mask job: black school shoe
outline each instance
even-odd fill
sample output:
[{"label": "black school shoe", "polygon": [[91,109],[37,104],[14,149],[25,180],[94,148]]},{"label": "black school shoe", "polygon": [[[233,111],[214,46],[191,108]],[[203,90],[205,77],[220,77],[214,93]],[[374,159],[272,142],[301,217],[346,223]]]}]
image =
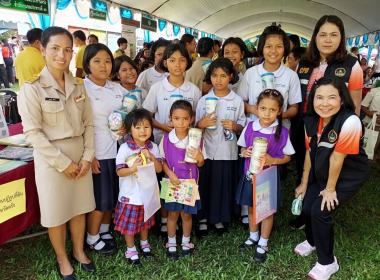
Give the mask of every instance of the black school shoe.
[{"label": "black school shoe", "polygon": [[304,219],[302,213],[301,215],[294,219],[289,222],[289,225],[291,229],[300,229],[298,230],[304,229],[305,225]]},{"label": "black school shoe", "polygon": [[72,257],[72,261],[76,264],[80,264],[81,268],[85,271],[92,273],[94,273],[96,270],[94,265],[93,262],[87,263],[89,264],[82,263],[76,259],[73,255],[72,253],[71,259]]},{"label": "black school shoe", "polygon": [[146,252],[145,253],[143,249],[147,248],[151,249],[151,247],[149,243],[145,245],[142,245],[141,247],[141,251],[144,258],[144,259],[149,260],[153,257],[153,255],[151,251],[151,250]]},{"label": "black school shoe", "polygon": [[240,220],[241,224],[245,229],[249,229],[249,221],[248,223],[244,223],[243,220],[244,218],[248,218],[248,215],[242,215]]},{"label": "black school shoe", "polygon": [[138,252],[137,251],[131,252],[133,251],[126,251],[125,253],[125,257],[127,258],[129,265],[130,263],[133,267],[137,268],[141,268],[142,266],[140,259],[138,258],[134,260],[133,260],[130,258],[136,255],[138,256]]},{"label": "black school shoe", "polygon": [[88,244],[86,240],[85,243],[85,247],[86,249],[94,251],[98,253],[98,254],[105,255],[111,255],[115,253],[117,248],[115,247],[113,247],[104,242],[106,244],[100,249],[95,249],[95,246],[101,242],[102,241],[104,241],[100,238],[93,244]]},{"label": "black school shoe", "polygon": [[[254,255],[254,260],[259,263],[263,263],[266,259],[266,255],[268,251],[268,247],[259,245],[257,245],[255,254]],[[264,250],[264,253],[261,253],[257,251],[257,248],[260,248]]]},{"label": "black school shoe", "polygon": [[[207,222],[199,222],[198,226],[196,228],[196,235],[198,238],[202,238],[208,235],[208,227]],[[205,230],[201,230],[199,229],[200,225],[206,225],[207,228]]]},{"label": "black school shoe", "polygon": [[172,251],[172,252],[168,250],[172,247],[177,247],[177,245],[176,244],[168,243],[166,244],[167,252],[167,257],[169,261],[172,261],[177,260],[178,256],[178,253],[176,249],[176,251]]},{"label": "black school shoe", "polygon": [[[116,248],[117,246],[117,244],[112,234],[108,231],[108,232],[99,233],[99,235],[102,239],[103,242],[111,246]],[[113,238],[109,239],[103,239],[102,236],[106,235],[108,234]]]},{"label": "black school shoe", "polygon": [[184,247],[189,248],[187,249],[182,249],[182,256],[186,258],[191,256],[194,248],[194,244],[192,243],[182,243],[181,246]]},{"label": "black school shoe", "polygon": [[258,243],[258,241],[254,241],[254,240],[250,238],[246,239],[253,243],[252,244],[248,244],[245,242],[240,245],[239,248],[240,251],[243,252],[249,249],[254,249],[255,247]]},{"label": "black school shoe", "polygon": [[223,228],[216,228],[214,224],[214,226],[215,230],[218,235],[218,236],[222,236],[224,234],[228,232],[228,227],[227,229],[226,225],[223,224]]},{"label": "black school shoe", "polygon": [[69,275],[62,275],[60,269],[59,263],[57,261],[56,263],[56,268],[59,275],[61,279],[68,280],[77,280],[77,278],[75,276],[75,271],[71,272],[73,273]]}]

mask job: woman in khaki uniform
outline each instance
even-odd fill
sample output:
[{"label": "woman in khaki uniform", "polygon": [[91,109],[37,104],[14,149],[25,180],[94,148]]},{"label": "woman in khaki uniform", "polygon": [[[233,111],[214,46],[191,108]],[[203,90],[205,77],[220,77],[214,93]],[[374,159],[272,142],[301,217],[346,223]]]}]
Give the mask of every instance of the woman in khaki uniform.
[{"label": "woman in khaki uniform", "polygon": [[83,251],[83,245],[85,226],[85,213],[92,211],[95,207],[91,173],[89,171],[94,154],[94,137],[91,107],[82,79],[73,77],[65,72],[72,58],[73,37],[66,29],[58,27],[50,27],[43,32],[41,43],[43,47],[42,52],[46,62],[46,67],[37,75],[25,82],[19,94],[18,105],[26,139],[34,146],[35,174],[41,212],[41,224],[49,229],[49,236],[57,257],[57,270],[63,279],[75,279],[73,268],[69,261],[65,250],[66,232],[66,221],[69,223],[73,244],[72,259],[80,263],[83,269],[92,272],[96,269]]}]

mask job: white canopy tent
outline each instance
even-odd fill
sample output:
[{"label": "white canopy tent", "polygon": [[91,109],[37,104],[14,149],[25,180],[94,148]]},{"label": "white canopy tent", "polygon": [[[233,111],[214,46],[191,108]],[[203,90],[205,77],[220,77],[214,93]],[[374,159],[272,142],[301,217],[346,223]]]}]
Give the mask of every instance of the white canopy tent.
[{"label": "white canopy tent", "polygon": [[133,8],[139,9],[160,18],[174,22],[178,24],[226,38],[230,36],[239,36],[245,40],[253,38],[262,33],[264,27],[275,21],[281,24],[284,30],[289,33],[295,33],[307,39],[311,38],[313,28],[320,17],[327,14],[339,16],[343,20],[346,31],[346,37],[353,37],[375,31],[380,29],[378,0],[335,0],[331,1],[325,0],[151,0],[138,2],[134,0],[114,0],[113,2]]}]

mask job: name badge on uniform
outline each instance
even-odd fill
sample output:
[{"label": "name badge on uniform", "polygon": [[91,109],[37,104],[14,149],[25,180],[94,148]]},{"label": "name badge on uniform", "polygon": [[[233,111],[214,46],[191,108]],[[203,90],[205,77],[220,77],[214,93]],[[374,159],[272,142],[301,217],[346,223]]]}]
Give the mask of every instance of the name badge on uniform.
[{"label": "name badge on uniform", "polygon": [[58,98],[50,98],[46,97],[45,100],[48,101],[54,101],[58,102],[61,100]]},{"label": "name badge on uniform", "polygon": [[82,94],[77,97],[75,97],[75,101],[76,103],[80,101],[85,99],[86,98],[85,94]]}]

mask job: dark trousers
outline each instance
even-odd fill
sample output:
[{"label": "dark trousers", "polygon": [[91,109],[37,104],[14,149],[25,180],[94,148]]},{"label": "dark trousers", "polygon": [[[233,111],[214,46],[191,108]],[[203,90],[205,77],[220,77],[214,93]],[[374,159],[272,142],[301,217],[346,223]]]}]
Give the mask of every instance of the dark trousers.
[{"label": "dark trousers", "polygon": [[[334,210],[328,211],[326,205],[321,212],[321,205],[323,197],[319,196],[321,189],[318,182],[310,185],[309,186],[303,201],[303,214],[305,221],[305,231],[307,240],[310,245],[316,247],[318,258],[318,262],[323,265],[333,264],[334,260],[333,246],[334,244],[334,222],[332,218],[333,213],[337,210],[336,206]],[[338,181],[341,188],[337,188],[337,198],[339,202],[339,207],[356,193],[363,184],[359,184],[356,189],[352,187],[354,182],[350,182]],[[345,188],[345,186],[350,186],[350,188]]]},{"label": "dark trousers", "polygon": [[297,178],[296,186],[298,187],[300,185],[302,176],[303,174],[304,161],[306,152],[305,141],[305,133],[303,120],[302,122],[299,126],[299,128],[295,132],[291,139],[292,144],[295,150],[295,154],[294,157],[296,162]]},{"label": "dark trousers", "polygon": [[13,59],[11,58],[4,58],[4,60],[6,67],[7,75],[9,84],[10,83],[14,82],[13,81]]},{"label": "dark trousers", "polygon": [[8,87],[9,89],[9,84],[8,80],[7,73],[5,66],[5,64],[0,64],[0,83],[3,83],[7,89]]}]

